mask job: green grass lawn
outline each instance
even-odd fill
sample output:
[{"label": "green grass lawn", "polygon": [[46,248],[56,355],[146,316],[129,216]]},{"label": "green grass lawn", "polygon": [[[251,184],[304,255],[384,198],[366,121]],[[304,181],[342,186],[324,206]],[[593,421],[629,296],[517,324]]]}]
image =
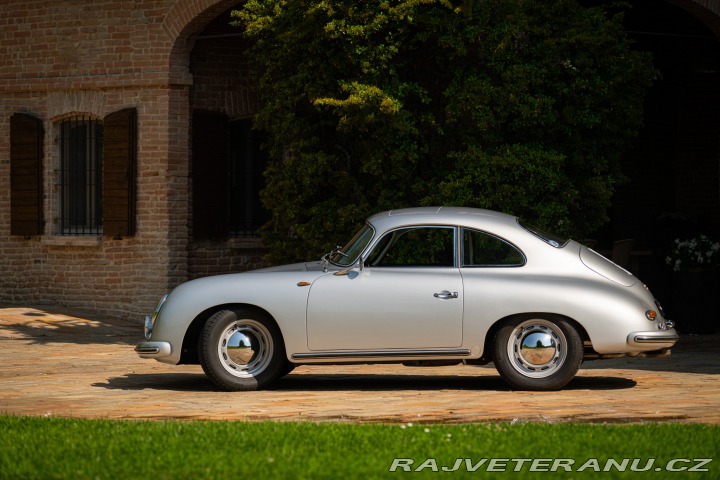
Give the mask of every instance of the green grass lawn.
[{"label": "green grass lawn", "polygon": [[[0,479],[131,479],[274,478],[416,478],[536,478],[541,475],[570,479],[720,478],[720,465],[717,459],[720,441],[720,427],[694,424],[606,425],[578,424],[469,424],[465,425],[411,424],[400,425],[316,423],[167,421],[116,421],[0,416]],[[697,459],[713,459],[703,465]]]}]

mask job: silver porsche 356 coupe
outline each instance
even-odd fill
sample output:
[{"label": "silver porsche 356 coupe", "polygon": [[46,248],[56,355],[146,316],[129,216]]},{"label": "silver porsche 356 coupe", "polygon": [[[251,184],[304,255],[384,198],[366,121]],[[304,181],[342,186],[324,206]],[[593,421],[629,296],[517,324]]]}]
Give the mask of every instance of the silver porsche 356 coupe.
[{"label": "silver porsche 356 coupe", "polygon": [[301,364],[398,363],[414,366],[463,364],[480,365],[493,362],[500,375],[512,388],[526,390],[551,390],[563,388],[575,375],[584,359],[630,356],[667,356],[679,337],[652,294],[636,277],[587,247],[529,227],[515,217],[491,211],[466,208],[430,207],[389,211],[372,216],[346,246],[330,252],[319,261],[198,279],[181,284],[164,297],[145,322],[145,340],[134,348],[140,356],[171,364],[200,364],[214,384],[227,391],[261,389]]}]

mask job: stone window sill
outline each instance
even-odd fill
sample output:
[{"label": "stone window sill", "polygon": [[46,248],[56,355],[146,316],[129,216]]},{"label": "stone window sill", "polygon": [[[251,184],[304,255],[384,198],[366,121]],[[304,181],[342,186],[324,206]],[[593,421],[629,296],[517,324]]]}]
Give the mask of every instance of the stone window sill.
[{"label": "stone window sill", "polygon": [[41,240],[41,245],[54,246],[68,246],[91,247],[97,247],[102,245],[102,236],[70,236],[58,235],[56,236],[43,236]]}]

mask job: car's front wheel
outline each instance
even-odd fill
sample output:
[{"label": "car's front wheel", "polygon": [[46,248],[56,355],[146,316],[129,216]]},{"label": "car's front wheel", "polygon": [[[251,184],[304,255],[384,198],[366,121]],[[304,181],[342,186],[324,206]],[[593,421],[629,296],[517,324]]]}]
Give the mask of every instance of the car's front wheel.
[{"label": "car's front wheel", "polygon": [[227,391],[244,391],[262,388],[278,378],[286,362],[284,347],[279,330],[273,320],[263,313],[250,309],[220,310],[209,318],[201,333],[199,341],[199,357],[203,370],[216,385]]},{"label": "car's front wheel", "polygon": [[562,318],[549,316],[545,317],[528,316],[528,317],[508,319],[497,330],[494,342],[494,360],[496,368],[504,380],[512,387],[519,390],[533,390],[538,391],[557,390],[563,387],[574,378],[582,362],[583,356],[583,342],[577,331],[570,322]]}]

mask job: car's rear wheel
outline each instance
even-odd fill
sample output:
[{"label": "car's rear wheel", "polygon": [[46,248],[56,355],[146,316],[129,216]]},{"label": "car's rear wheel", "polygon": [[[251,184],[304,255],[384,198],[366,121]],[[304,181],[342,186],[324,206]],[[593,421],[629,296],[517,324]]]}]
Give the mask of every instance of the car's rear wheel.
[{"label": "car's rear wheel", "polygon": [[574,378],[582,362],[583,356],[583,342],[578,332],[569,321],[558,317],[524,316],[526,317],[507,319],[496,332],[494,343],[494,360],[496,368],[504,380],[512,387],[519,390],[533,390],[538,391],[557,390],[563,387]]},{"label": "car's rear wheel", "polygon": [[227,391],[243,391],[261,389],[279,377],[286,362],[284,347],[279,330],[273,320],[263,313],[250,309],[220,310],[209,318],[202,330],[199,341],[199,357],[203,370],[216,385]]}]

